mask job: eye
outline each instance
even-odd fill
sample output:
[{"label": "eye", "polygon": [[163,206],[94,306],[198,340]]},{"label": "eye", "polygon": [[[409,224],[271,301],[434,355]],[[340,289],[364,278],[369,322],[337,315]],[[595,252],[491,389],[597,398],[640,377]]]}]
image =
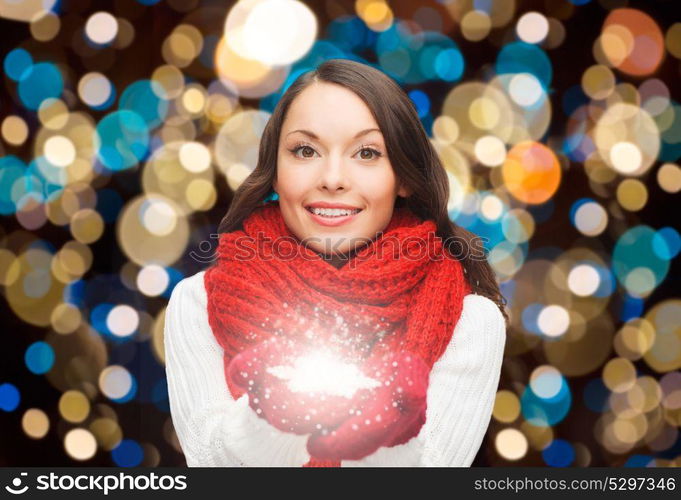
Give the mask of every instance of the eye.
[{"label": "eye", "polygon": [[[297,158],[313,158],[316,151],[310,146],[307,144],[301,143],[288,150]],[[360,159],[367,161],[375,160],[383,156],[381,152],[374,148],[366,146],[362,146],[356,154],[360,154]],[[302,152],[302,156],[298,154]]]},{"label": "eye", "polygon": [[[373,148],[366,146],[364,146],[357,152],[360,153],[360,158],[364,160],[373,160],[381,157],[382,153],[379,151]],[[369,155],[368,157],[367,155],[363,153],[367,153],[368,151]]]},{"label": "eye", "polygon": [[300,158],[302,157],[297,154],[299,151],[303,152],[302,158],[312,158],[313,156],[307,154],[311,154],[316,153],[314,149],[308,145],[304,144],[299,144],[294,147],[288,150],[296,157]]}]

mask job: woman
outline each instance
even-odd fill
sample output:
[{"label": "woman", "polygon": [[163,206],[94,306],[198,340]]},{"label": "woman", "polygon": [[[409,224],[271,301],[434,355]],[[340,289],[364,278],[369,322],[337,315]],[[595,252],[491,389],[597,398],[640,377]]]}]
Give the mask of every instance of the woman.
[{"label": "woman", "polygon": [[[298,78],[283,95],[264,130],[256,168],[235,193],[231,207],[221,223],[218,259],[209,269],[181,281],[173,291],[166,314],[165,333],[166,365],[172,421],[189,466],[470,466],[488,427],[499,378],[505,342],[504,302],[493,275],[472,234],[452,223],[447,214],[448,178],[407,95],[389,78],[374,68],[348,60],[330,60]],[[331,354],[303,370],[303,353]]]}]

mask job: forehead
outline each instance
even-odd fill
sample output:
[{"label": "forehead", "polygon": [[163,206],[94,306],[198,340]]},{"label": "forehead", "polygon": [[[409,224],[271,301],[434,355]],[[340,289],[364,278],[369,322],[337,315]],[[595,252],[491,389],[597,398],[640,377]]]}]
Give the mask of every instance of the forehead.
[{"label": "forehead", "polygon": [[363,100],[352,91],[340,85],[325,83],[314,83],[301,92],[292,102],[288,110],[283,126],[282,132],[287,132],[294,129],[303,128],[321,133],[328,131],[332,133],[339,133],[343,132],[352,133],[368,128],[379,128],[369,108]]}]

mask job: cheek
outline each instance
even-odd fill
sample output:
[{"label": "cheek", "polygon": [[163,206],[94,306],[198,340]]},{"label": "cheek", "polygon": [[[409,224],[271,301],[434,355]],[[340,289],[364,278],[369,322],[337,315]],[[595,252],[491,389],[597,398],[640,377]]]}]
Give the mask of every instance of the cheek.
[{"label": "cheek", "polygon": [[396,188],[396,180],[392,172],[389,168],[388,171],[378,171],[363,175],[361,180],[358,184],[361,190],[366,193],[367,198],[379,201],[387,199],[391,199],[394,197]]},{"label": "cheek", "polygon": [[297,168],[285,159],[279,158],[277,168],[276,181],[280,197],[289,198],[295,198],[301,196],[306,190],[310,180],[301,169]]}]

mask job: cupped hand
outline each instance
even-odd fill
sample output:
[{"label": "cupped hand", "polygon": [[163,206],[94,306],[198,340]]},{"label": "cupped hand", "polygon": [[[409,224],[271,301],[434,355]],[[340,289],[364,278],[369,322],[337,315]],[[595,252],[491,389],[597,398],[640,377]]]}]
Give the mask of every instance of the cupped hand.
[{"label": "cupped hand", "polygon": [[328,427],[315,431],[308,440],[307,447],[308,453],[318,459],[339,460],[359,460],[374,452],[382,446],[389,447],[405,443],[418,434],[426,420],[426,406],[427,392],[430,369],[419,355],[406,351],[387,355],[369,364],[365,369],[365,374],[382,382],[379,387],[361,390],[355,398],[356,403],[347,418],[336,427]]},{"label": "cupped hand", "polygon": [[329,427],[335,427],[346,419],[354,401],[349,397],[313,391],[292,390],[289,380],[281,376],[282,372],[291,369],[297,358],[305,353],[305,348],[288,340],[274,337],[241,352],[233,358],[228,366],[228,376],[233,384],[248,393],[250,407],[262,418],[281,431],[299,434],[308,434]]}]

